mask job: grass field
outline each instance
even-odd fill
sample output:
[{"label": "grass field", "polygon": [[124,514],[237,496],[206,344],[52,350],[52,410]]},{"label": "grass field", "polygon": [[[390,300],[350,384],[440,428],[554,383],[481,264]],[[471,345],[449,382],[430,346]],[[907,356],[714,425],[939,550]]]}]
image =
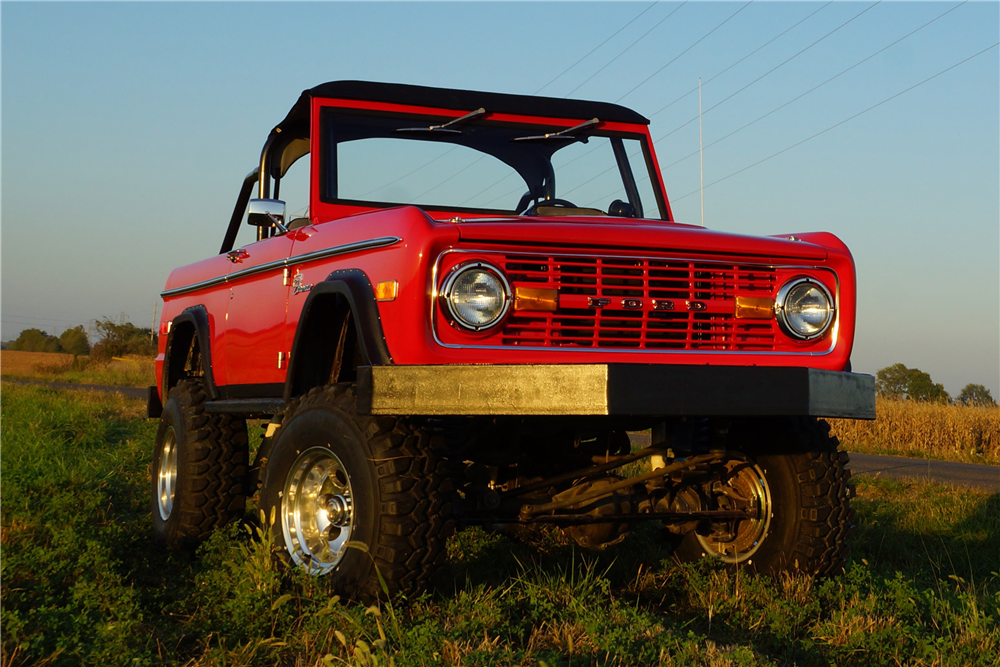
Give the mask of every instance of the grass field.
[{"label": "grass field", "polygon": [[535,535],[527,544],[481,530],[462,531],[449,543],[449,561],[436,589],[418,598],[365,608],[331,596],[322,581],[276,571],[254,529],[236,524],[218,533],[193,555],[160,553],[152,544],[148,476],[155,424],[142,419],[143,403],[118,396],[5,385],[2,394],[0,467],[3,471],[0,546],[3,667],[26,665],[556,665],[999,665],[1000,657],[1000,497],[940,486],[872,480],[859,481],[856,505],[859,527],[851,562],[843,575],[822,581],[800,576],[773,579],[730,573],[709,564],[677,565],[648,523],[620,545],[599,554],[580,553],[549,534]]},{"label": "grass field", "polygon": [[56,353],[44,353],[5,350],[0,353],[0,373],[5,377],[55,382],[104,385],[109,386],[146,387],[155,385],[154,362],[151,358],[131,356],[120,359],[115,358],[105,363],[98,363],[87,357]]}]

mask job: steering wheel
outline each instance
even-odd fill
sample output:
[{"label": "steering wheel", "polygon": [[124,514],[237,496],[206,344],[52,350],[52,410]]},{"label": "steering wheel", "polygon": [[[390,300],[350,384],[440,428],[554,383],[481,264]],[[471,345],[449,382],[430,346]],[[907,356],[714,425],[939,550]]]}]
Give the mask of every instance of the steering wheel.
[{"label": "steering wheel", "polygon": [[536,200],[534,204],[524,211],[522,215],[531,216],[537,215],[537,209],[541,206],[553,206],[567,208],[579,208],[574,204],[565,199],[553,198],[551,199],[546,199]]}]

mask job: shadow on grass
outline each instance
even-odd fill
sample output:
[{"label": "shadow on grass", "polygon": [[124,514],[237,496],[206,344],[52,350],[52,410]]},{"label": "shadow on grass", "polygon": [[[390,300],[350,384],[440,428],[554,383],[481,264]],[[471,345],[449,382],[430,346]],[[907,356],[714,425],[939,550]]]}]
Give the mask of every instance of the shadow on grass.
[{"label": "shadow on grass", "polygon": [[[455,537],[445,578],[451,582],[438,588],[439,604],[447,606],[458,592],[473,596],[500,589],[523,599],[518,614],[537,616],[520,631],[569,622],[588,624],[587,617],[603,616],[598,634],[612,634],[631,623],[656,625],[655,644],[675,648],[691,638],[750,653],[750,664],[792,664],[806,666],[900,664],[922,655],[939,664],[988,664],[1000,637],[991,619],[1000,615],[1000,496],[973,495],[946,487],[882,482],[855,503],[859,530],[847,572],[831,578],[757,576],[731,572],[714,563],[677,564],[654,523],[639,525],[624,543],[598,553],[580,551],[545,533],[523,543],[476,528]],[[537,618],[539,604],[519,579],[547,582],[553,588],[573,585],[557,581],[586,571],[607,579],[608,594],[597,601],[601,609],[574,615],[555,607],[547,618]],[[640,614],[640,621],[621,621],[627,607]],[[626,657],[628,649],[621,645],[617,656]]]},{"label": "shadow on grass", "polygon": [[[858,529],[853,560],[865,559],[874,568],[890,573],[905,571],[921,584],[936,587],[940,581],[953,575],[975,585],[992,583],[992,590],[999,590],[996,572],[1000,572],[1000,494],[988,496],[942,485],[920,485],[909,482],[880,481],[877,485],[872,485],[876,497],[855,501]],[[909,503],[898,501],[901,494],[911,499]],[[965,510],[965,516],[956,516],[956,510]]]},{"label": "shadow on grass", "polygon": [[550,526],[520,527],[509,532],[493,531],[480,527],[471,527],[456,534],[449,545],[449,564],[439,579],[438,591],[445,595],[457,585],[476,586],[502,586],[513,577],[518,577],[527,567],[552,571],[578,565],[582,559],[603,573],[614,586],[627,586],[643,568],[647,570],[670,558],[673,549],[662,537],[662,528],[654,522],[645,522],[637,525],[625,541],[601,551],[586,551],[574,545],[559,529]]}]

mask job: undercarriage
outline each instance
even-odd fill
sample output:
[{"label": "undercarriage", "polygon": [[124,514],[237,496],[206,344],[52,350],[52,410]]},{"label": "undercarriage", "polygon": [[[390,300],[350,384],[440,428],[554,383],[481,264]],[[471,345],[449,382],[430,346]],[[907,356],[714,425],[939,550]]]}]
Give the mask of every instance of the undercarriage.
[{"label": "undercarriage", "polygon": [[[746,455],[726,448],[730,420],[686,419],[656,424],[645,433],[633,433],[635,441],[652,440],[650,444],[632,451],[632,438],[622,429],[567,433],[557,421],[494,420],[489,423],[442,423],[444,437],[452,443],[448,458],[463,457],[464,483],[460,485],[463,501],[456,518],[463,525],[549,524],[558,526],[575,542],[586,549],[602,549],[622,541],[636,521],[657,521],[678,538],[693,532],[712,544],[719,555],[749,553],[767,531],[770,515],[770,496],[764,475]],[[476,433],[457,452],[453,442],[470,431]],[[503,443],[493,441],[502,432]],[[540,433],[547,442],[537,442]]]}]

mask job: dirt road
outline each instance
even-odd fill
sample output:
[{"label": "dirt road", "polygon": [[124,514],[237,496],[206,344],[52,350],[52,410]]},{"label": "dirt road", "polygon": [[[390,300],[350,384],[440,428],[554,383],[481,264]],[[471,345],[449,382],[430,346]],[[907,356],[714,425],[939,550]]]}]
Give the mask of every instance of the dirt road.
[{"label": "dirt road", "polygon": [[985,490],[994,493],[1000,493],[1000,466],[994,466],[911,458],[862,454],[852,452],[850,467],[855,477],[886,477],[896,479],[914,479],[924,481],[932,481]]}]

